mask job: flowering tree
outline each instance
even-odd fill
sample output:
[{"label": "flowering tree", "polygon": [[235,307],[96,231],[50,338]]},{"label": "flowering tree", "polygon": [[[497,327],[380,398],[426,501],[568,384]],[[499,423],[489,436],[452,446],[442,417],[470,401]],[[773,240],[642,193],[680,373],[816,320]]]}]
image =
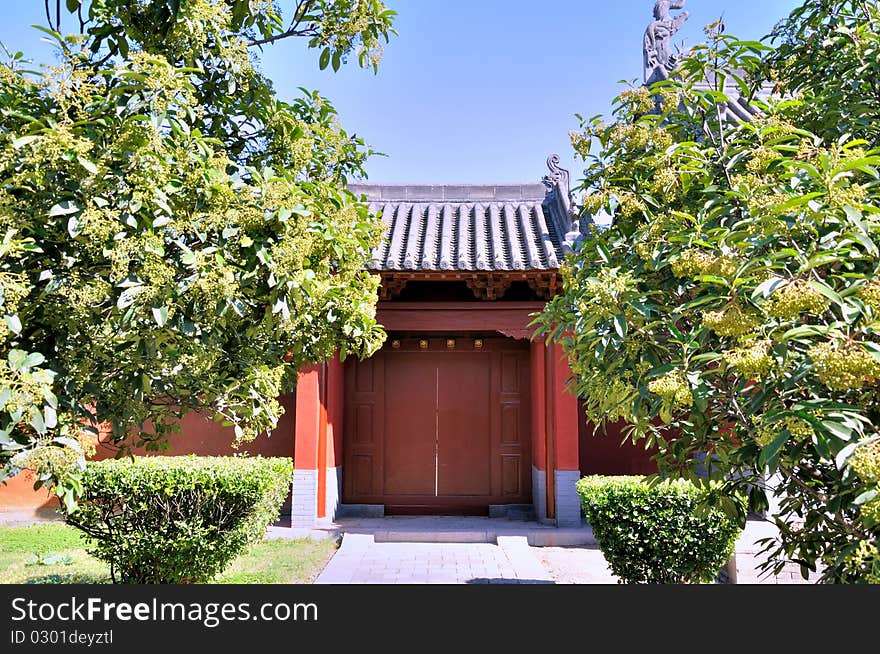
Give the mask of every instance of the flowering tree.
[{"label": "flowering tree", "polygon": [[[303,36],[321,52],[319,65],[337,68],[352,54],[362,66],[376,66],[394,14],[378,0],[300,0],[286,21],[274,3],[237,0],[91,0],[86,11],[80,0],[66,0],[74,19],[47,3],[48,35],[58,43],[59,64],[34,73],[17,53],[0,66],[0,239],[0,306],[5,319],[0,325],[0,453],[6,478],[30,467],[68,503],[75,501],[85,426],[108,422],[120,446],[133,441],[156,450],[184,412],[197,409],[233,425],[239,441],[273,428],[282,412],[275,398],[289,386],[299,365],[326,359],[336,351],[366,357],[385,337],[374,320],[377,281],[363,270],[381,235],[381,223],[346,188],[348,176],[359,176],[370,150],[340,127],[333,106],[314,92],[285,103],[255,67],[254,49],[289,36]],[[61,36],[64,20],[79,25],[79,34]]]},{"label": "flowering tree", "polygon": [[[696,47],[680,65],[675,78],[651,88],[632,88],[617,97],[613,124],[589,119],[573,137],[574,148],[586,162],[584,212],[607,210],[614,223],[586,240],[564,266],[565,293],[552,301],[540,320],[541,331],[561,341],[571,360],[576,389],[594,423],[625,419],[632,438],[658,448],[661,472],[698,480],[701,454],[707,454],[709,474],[726,480],[715,500],[732,512],[738,511],[733,496],[748,492],[752,510],[768,508],[767,490],[782,498],[775,516],[781,539],[767,544],[769,569],[791,559],[806,570],[821,568],[824,581],[880,581],[880,431],[880,254],[880,151],[880,96],[876,94],[880,9],[873,2],[809,0],[776,29],[777,51],[761,43],[740,41],[710,25],[708,44]],[[722,111],[732,88],[762,110],[752,122],[731,122]],[[776,101],[760,101],[757,92],[763,79],[776,81]]]}]

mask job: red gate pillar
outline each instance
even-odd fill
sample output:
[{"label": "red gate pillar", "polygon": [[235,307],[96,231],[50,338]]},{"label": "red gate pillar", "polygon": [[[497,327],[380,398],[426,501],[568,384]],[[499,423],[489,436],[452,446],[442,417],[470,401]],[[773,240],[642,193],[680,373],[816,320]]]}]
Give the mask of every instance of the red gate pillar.
[{"label": "red gate pillar", "polygon": [[323,470],[323,497],[319,497],[319,518],[335,519],[341,502],[342,486],[344,393],[344,367],[339,357],[337,355],[325,365],[326,372],[325,395],[324,401],[327,423],[325,437],[326,446],[324,456],[319,459],[319,472]]},{"label": "red gate pillar", "polygon": [[318,459],[319,437],[323,425],[326,425],[326,415],[321,404],[322,371],[323,366],[309,366],[299,371],[296,392],[295,440],[293,488],[291,520],[293,527],[313,527],[317,518]]},{"label": "red gate pillar", "polygon": [[296,527],[313,527],[318,519],[335,519],[341,495],[342,425],[344,394],[342,365],[337,356],[332,361],[303,368],[298,375],[296,398],[296,412],[292,518],[292,525]]},{"label": "red gate pillar", "polygon": [[537,521],[546,522],[552,518],[548,515],[547,496],[547,479],[546,474],[547,464],[546,447],[547,429],[546,380],[545,376],[546,368],[546,349],[543,339],[535,339],[530,343],[531,408],[532,473],[531,477],[532,489],[532,499]]},{"label": "red gate pillar", "polygon": [[[576,395],[567,388],[568,382],[572,375],[568,361],[560,345],[554,344],[545,350],[549,360],[547,370],[552,372],[546,382],[552,401],[548,402],[552,407],[549,423],[553,439],[552,455],[551,460],[552,466],[555,516],[557,527],[575,527],[581,525],[581,512],[580,499],[576,490],[576,483],[580,479],[579,462],[579,403]],[[552,474],[548,466],[547,475]]]}]

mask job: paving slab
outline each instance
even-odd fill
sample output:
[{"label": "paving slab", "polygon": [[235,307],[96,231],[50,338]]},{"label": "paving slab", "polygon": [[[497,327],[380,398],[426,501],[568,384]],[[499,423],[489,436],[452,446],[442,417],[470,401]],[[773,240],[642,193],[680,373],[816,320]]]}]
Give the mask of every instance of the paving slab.
[{"label": "paving slab", "polygon": [[533,555],[525,537],[502,537],[498,543],[406,542],[377,542],[372,535],[347,533],[343,536],[342,545],[315,583],[322,584],[430,584],[554,583],[552,578]]}]

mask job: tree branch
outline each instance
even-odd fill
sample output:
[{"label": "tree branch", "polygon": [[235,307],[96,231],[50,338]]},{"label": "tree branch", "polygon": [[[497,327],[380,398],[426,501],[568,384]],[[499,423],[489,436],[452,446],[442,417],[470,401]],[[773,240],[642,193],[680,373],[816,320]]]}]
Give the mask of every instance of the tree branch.
[{"label": "tree branch", "polygon": [[316,36],[320,33],[316,26],[311,25],[301,30],[299,29],[305,17],[314,6],[316,0],[299,0],[289,27],[285,31],[273,36],[254,40],[247,43],[248,47],[263,46],[261,45],[270,44],[283,39],[296,36]]}]

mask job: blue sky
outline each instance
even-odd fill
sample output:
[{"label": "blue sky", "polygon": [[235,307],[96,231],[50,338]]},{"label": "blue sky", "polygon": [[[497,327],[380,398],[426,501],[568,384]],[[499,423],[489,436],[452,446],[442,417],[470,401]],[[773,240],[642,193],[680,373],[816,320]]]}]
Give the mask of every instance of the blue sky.
[{"label": "blue sky", "polygon": [[[391,41],[377,76],[352,64],[335,73],[317,70],[317,53],[307,52],[302,43],[283,41],[263,51],[260,68],[274,81],[281,97],[295,97],[300,86],[319,90],[335,104],[347,129],[360,135],[388,157],[375,157],[367,164],[371,183],[514,183],[539,181],[545,171],[544,159],[552,152],[560,153],[575,177],[579,177],[568,140],[568,131],[577,127],[576,112],[586,116],[607,112],[621,81],[642,77],[642,35],[651,18],[652,0],[385,0],[399,14],[396,27],[400,35]],[[678,37],[693,45],[703,39],[702,27],[724,14],[727,31],[750,40],[764,36],[778,20],[800,3],[796,0],[692,0],[687,4],[692,16]],[[52,60],[47,45],[40,43],[40,33],[26,26],[44,21],[42,0],[2,0],[4,20],[0,29],[0,42],[42,61]]]}]

